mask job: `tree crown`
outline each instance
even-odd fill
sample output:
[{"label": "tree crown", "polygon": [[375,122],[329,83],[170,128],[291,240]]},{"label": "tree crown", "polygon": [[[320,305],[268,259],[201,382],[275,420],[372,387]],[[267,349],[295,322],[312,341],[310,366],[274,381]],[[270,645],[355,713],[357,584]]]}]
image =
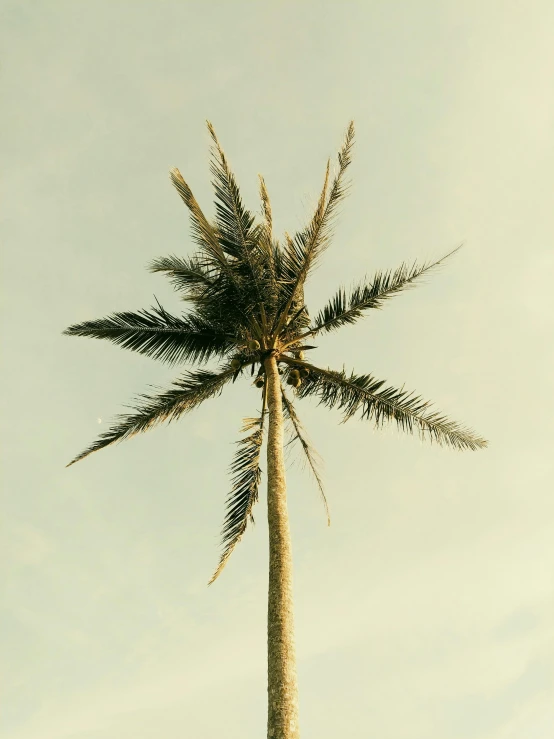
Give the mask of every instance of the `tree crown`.
[{"label": "tree crown", "polygon": [[[271,206],[264,179],[259,175],[262,218],[259,224],[243,204],[239,188],[211,123],[207,123],[212,142],[210,167],[215,193],[215,220],[208,221],[178,169],[172,169],[169,177],[190,212],[192,237],[198,249],[189,257],[168,256],[155,259],[149,266],[150,271],[165,273],[190,310],[181,316],[173,316],[159,304],[149,310],[120,313],[70,326],[64,333],[107,340],[168,364],[220,362],[218,369],[186,371],[169,390],[154,396],[142,395],[132,414],[120,416],[111,428],[73,460],[71,464],[104,447],[190,411],[241,376],[250,376],[261,393],[262,411],[258,417],[245,420],[243,431],[252,433],[242,439],[232,467],[233,483],[224,526],[224,551],[214,581],[243,532],[257,497],[260,478],[259,460],[266,411],[265,362],[274,357],[282,375],[298,399],[312,396],[325,406],[343,411],[345,421],[357,413],[379,425],[392,420],[403,430],[458,449],[479,449],[488,443],[470,430],[430,409],[430,403],[411,393],[386,386],[374,377],[321,368],[310,361],[314,337],[358,321],[368,310],[381,308],[387,299],[413,286],[426,273],[444,263],[460,246],[434,262],[401,266],[393,271],[380,272],[361,282],[348,293],[342,286],[312,320],[304,300],[304,285],[330,242],[337,208],[349,189],[344,177],[350,165],[355,126],[350,122],[338,158],[338,169],[331,178],[328,160],[323,185],[313,216],[306,227],[281,243],[273,236]],[[290,398],[282,387],[283,408],[290,425],[292,439],[299,440],[325,499],[315,457]]]}]

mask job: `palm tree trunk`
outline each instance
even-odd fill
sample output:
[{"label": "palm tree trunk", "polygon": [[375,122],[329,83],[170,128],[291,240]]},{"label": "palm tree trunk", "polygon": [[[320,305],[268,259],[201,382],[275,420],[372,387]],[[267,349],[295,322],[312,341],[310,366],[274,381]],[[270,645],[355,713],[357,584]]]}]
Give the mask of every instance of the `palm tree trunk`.
[{"label": "palm tree trunk", "polygon": [[267,739],[299,739],[298,708],[298,696],[294,634],[292,570],[292,551],[287,507],[283,441],[283,417],[280,378],[275,357],[271,356],[265,362],[269,424],[267,455],[268,483],[269,573],[268,610],[268,720]]}]

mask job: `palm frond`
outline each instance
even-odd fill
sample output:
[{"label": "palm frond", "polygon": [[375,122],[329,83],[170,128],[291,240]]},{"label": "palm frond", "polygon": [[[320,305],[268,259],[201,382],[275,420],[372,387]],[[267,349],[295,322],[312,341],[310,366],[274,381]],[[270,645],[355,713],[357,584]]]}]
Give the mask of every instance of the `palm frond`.
[{"label": "palm frond", "polygon": [[251,229],[255,219],[250,212],[244,208],[236,179],[230,168],[225,154],[218,140],[212,124],[207,120],[207,126],[213,142],[210,170],[214,178],[213,183],[216,195],[216,211],[220,242],[227,253],[238,260],[248,260],[250,256],[251,245],[249,242]]},{"label": "palm frond", "polygon": [[67,467],[83,459],[94,452],[143,432],[164,421],[170,422],[199,406],[204,401],[219,394],[227,382],[232,378],[234,371],[226,365],[217,373],[202,370],[186,373],[177,381],[173,383],[173,388],[156,396],[139,394],[140,404],[132,406],[135,413],[117,416],[114,424],[93,443],[70,462]]},{"label": "palm frond", "polygon": [[307,462],[313,474],[322,497],[322,500],[325,508],[328,526],[330,526],[330,518],[329,509],[320,472],[318,468],[318,463],[320,459],[319,455],[306,436],[305,431],[301,422],[292,403],[282,387],[282,394],[283,410],[285,418],[290,421],[294,431],[294,435],[291,441],[299,440],[306,457]]},{"label": "palm frond", "polygon": [[262,203],[263,216],[264,216],[265,231],[268,242],[271,242],[272,236],[272,211],[269,196],[266,187],[264,178],[259,174],[258,176],[260,184],[260,196]]},{"label": "palm frond", "polygon": [[364,282],[353,289],[348,297],[344,289],[340,288],[337,293],[314,319],[313,325],[301,338],[315,335],[323,331],[332,331],[346,324],[352,324],[361,317],[364,310],[381,308],[385,300],[399,293],[403,290],[411,288],[421,276],[440,265],[449,257],[460,249],[462,245],[458,247],[434,262],[421,265],[415,264],[410,268],[404,263],[394,271],[378,272],[370,283]]},{"label": "palm frond", "polygon": [[262,211],[263,219],[257,240],[258,245],[263,255],[263,265],[266,276],[265,282],[267,287],[265,295],[268,308],[275,308],[274,304],[278,297],[277,281],[279,260],[279,247],[278,242],[273,241],[273,234],[272,230],[273,226],[271,205],[264,179],[261,175],[258,175],[260,184],[260,196],[262,203]]},{"label": "palm frond", "polygon": [[170,314],[158,304],[159,308],[152,308],[151,311],[141,310],[136,313],[130,312],[115,313],[105,318],[88,321],[70,326],[62,333],[71,336],[79,336],[100,339],[106,339],[117,345],[172,365],[178,362],[187,361],[204,362],[214,356],[223,356],[234,344],[234,338],[216,326],[193,314],[179,318]]},{"label": "palm frond", "polygon": [[191,219],[193,238],[210,260],[230,275],[232,274],[230,266],[219,242],[216,231],[208,221],[203,213],[190,188],[177,168],[170,169],[170,179],[189,210]]},{"label": "palm frond", "polygon": [[154,259],[148,266],[149,271],[153,273],[160,272],[165,272],[175,288],[183,293],[185,299],[196,300],[202,297],[206,291],[213,287],[219,274],[213,271],[208,264],[196,255],[189,258],[178,257],[174,255]]},{"label": "palm frond", "polygon": [[289,318],[289,313],[296,310],[299,302],[303,302],[304,296],[304,283],[309,267],[309,259],[307,255],[306,242],[310,234],[317,235],[325,212],[325,201],[327,193],[329,174],[329,159],[327,163],[323,187],[319,197],[315,213],[309,226],[293,239],[286,231],[285,234],[286,246],[281,255],[279,279],[281,286],[281,304],[279,312],[279,319],[274,332],[278,335]]},{"label": "palm frond", "polygon": [[238,442],[238,448],[231,466],[232,480],[232,488],[226,503],[226,514],[222,530],[223,544],[223,549],[218,566],[207,585],[211,585],[217,578],[224,568],[235,547],[241,539],[246,530],[248,519],[254,524],[252,512],[253,506],[257,502],[261,473],[259,463],[263,438],[263,431],[265,415],[265,405],[259,418],[246,418],[240,433],[253,432]]},{"label": "palm frond", "polygon": [[420,397],[408,392],[390,387],[381,389],[385,382],[377,380],[370,375],[358,375],[318,368],[310,364],[304,363],[309,372],[298,391],[298,397],[317,396],[320,403],[330,408],[336,407],[344,412],[343,422],[347,420],[359,411],[362,419],[373,420],[377,427],[383,426],[384,422],[395,421],[400,429],[408,433],[419,432],[421,438],[436,442],[440,445],[447,445],[457,449],[467,449],[474,450],[486,447],[488,442],[475,434],[471,429],[464,427],[440,414],[430,411],[431,404]]},{"label": "palm frond", "polygon": [[263,303],[262,295],[264,295],[262,262],[258,242],[261,228],[254,226],[254,217],[243,205],[239,188],[212,124],[207,120],[207,126],[213,142],[210,170],[214,178],[213,183],[216,196],[216,217],[219,241],[225,253],[236,259],[238,272],[247,278],[245,286],[249,288],[250,298],[249,309],[258,314]]},{"label": "palm frond", "polygon": [[348,127],[344,143],[338,155],[339,169],[331,187],[328,200],[325,204],[329,168],[328,164],[324,187],[312,220],[306,229],[296,234],[295,238],[289,241],[288,247],[283,257],[284,267],[284,294],[286,302],[282,311],[282,321],[286,318],[300,286],[303,285],[310,269],[316,264],[319,258],[329,244],[332,233],[332,225],[337,206],[347,193],[348,189],[343,182],[344,175],[351,162],[351,151],[354,141],[354,125],[352,120]]}]

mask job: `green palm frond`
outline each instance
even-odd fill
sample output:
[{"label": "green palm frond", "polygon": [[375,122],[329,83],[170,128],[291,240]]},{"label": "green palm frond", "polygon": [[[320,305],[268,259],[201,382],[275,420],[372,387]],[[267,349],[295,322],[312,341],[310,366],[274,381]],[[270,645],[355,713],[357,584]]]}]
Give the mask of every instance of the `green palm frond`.
[{"label": "green palm frond", "polygon": [[284,273],[282,277],[284,284],[283,292],[286,300],[282,313],[280,329],[287,317],[298,290],[303,285],[308,274],[328,245],[332,234],[333,219],[336,214],[336,208],[348,192],[348,187],[344,185],[343,180],[346,171],[351,162],[351,152],[354,141],[354,125],[351,121],[348,127],[344,143],[338,155],[339,170],[333,181],[327,202],[325,202],[329,170],[329,163],[327,167],[325,182],[315,213],[309,226],[304,230],[296,234],[295,238],[288,241],[288,246],[283,256]]},{"label": "green palm frond", "polygon": [[201,248],[203,252],[210,261],[232,277],[232,271],[225,254],[219,242],[216,231],[208,221],[203,213],[194,196],[190,188],[182,176],[178,168],[174,168],[170,170],[170,179],[189,210],[191,219],[191,227],[193,239]]},{"label": "green palm frond", "polygon": [[248,519],[254,524],[252,512],[254,505],[257,501],[261,474],[259,463],[263,438],[263,429],[266,410],[264,402],[264,407],[259,418],[246,418],[240,433],[253,432],[238,442],[238,448],[231,466],[232,480],[232,488],[226,503],[226,514],[222,530],[223,544],[223,549],[218,566],[207,585],[213,584],[224,568],[235,547],[241,539],[246,530]]},{"label": "green palm frond", "polygon": [[294,435],[291,441],[299,440],[306,457],[306,460],[313,474],[322,497],[327,519],[328,526],[330,526],[330,518],[329,509],[320,472],[318,466],[321,460],[320,456],[311,444],[306,435],[302,424],[292,403],[282,387],[282,394],[283,410],[285,418],[289,420],[294,431]]},{"label": "green palm frond", "polygon": [[273,234],[272,211],[269,197],[263,176],[258,175],[260,186],[260,196],[262,203],[263,222],[260,228],[257,241],[262,257],[262,269],[264,274],[266,313],[270,313],[266,320],[273,323],[273,321],[279,295],[278,284],[278,279],[280,260],[280,251],[278,242],[273,240]]},{"label": "green palm frond", "polygon": [[161,258],[153,261],[149,267],[152,272],[166,272],[175,287],[183,293],[183,299],[193,301],[198,316],[207,323],[217,325],[222,331],[231,334],[250,326],[252,317],[248,300],[237,281],[230,279],[225,271],[207,265],[205,259],[198,255],[194,255],[189,259],[173,257]]},{"label": "green palm frond", "polygon": [[422,438],[459,449],[475,450],[487,446],[487,441],[479,437],[471,430],[435,412],[430,411],[431,404],[420,397],[410,393],[390,387],[381,389],[385,381],[379,381],[369,375],[358,375],[318,368],[310,364],[304,363],[309,372],[298,391],[298,397],[317,396],[320,403],[330,408],[336,407],[344,412],[344,422],[360,411],[362,419],[373,420],[378,427],[389,421],[395,421],[400,429],[409,433],[418,432]]},{"label": "green palm frond", "polygon": [[281,287],[280,293],[281,303],[279,317],[275,332],[278,334],[289,319],[290,312],[296,310],[299,302],[303,302],[304,296],[304,284],[308,271],[310,262],[309,257],[310,250],[306,248],[310,235],[315,239],[320,230],[325,212],[325,201],[327,193],[329,174],[329,161],[327,161],[325,177],[323,187],[319,197],[315,213],[309,226],[293,239],[286,231],[285,234],[286,246],[283,250],[279,264],[281,269],[278,276]]},{"label": "green palm frond", "polygon": [[153,260],[148,266],[149,271],[153,273],[160,272],[165,272],[175,288],[183,293],[183,298],[187,300],[198,301],[210,290],[214,288],[219,272],[214,270],[200,258],[196,255],[187,258],[172,255]]},{"label": "green palm frond", "polygon": [[[216,209],[219,239],[224,251],[231,256],[243,262],[250,263],[252,256],[251,230],[254,223],[254,217],[243,205],[239,188],[234,175],[230,169],[226,156],[218,140],[214,129],[211,123],[207,121],[207,126],[213,142],[210,170],[214,178],[213,183],[216,196]],[[251,263],[252,276],[256,276],[256,271]]]},{"label": "green palm frond", "polygon": [[449,257],[460,249],[461,245],[455,249],[434,262],[421,265],[415,264],[410,268],[404,263],[394,271],[377,272],[370,283],[364,282],[353,289],[348,297],[344,289],[340,289],[337,293],[314,319],[313,325],[301,338],[315,335],[323,331],[332,331],[346,324],[351,324],[355,322],[361,317],[364,310],[381,308],[384,301],[406,289],[414,287],[416,282],[421,276],[440,265]]},{"label": "green palm frond", "polygon": [[264,178],[259,174],[258,176],[260,184],[260,196],[262,203],[262,207],[264,219],[265,234],[268,241],[270,244],[272,237],[272,213],[270,201]]},{"label": "green palm frond", "polygon": [[63,332],[64,335],[85,337],[108,340],[115,344],[171,365],[182,361],[204,362],[214,356],[223,356],[234,344],[233,336],[227,334],[218,327],[193,314],[179,318],[170,314],[158,304],[159,308],[152,308],[151,311],[141,310],[136,313],[130,312],[115,313],[108,317],[72,325]]},{"label": "green palm frond", "polygon": [[263,305],[266,293],[265,284],[269,275],[264,273],[264,252],[258,247],[262,231],[261,227],[254,225],[254,217],[243,205],[238,185],[211,122],[207,121],[207,126],[213,142],[210,169],[214,179],[212,183],[216,194],[216,218],[218,229],[218,238],[224,252],[236,260],[235,268],[243,279],[242,284],[249,313],[254,314],[259,319],[264,310]]},{"label": "green palm frond", "polygon": [[127,415],[119,415],[112,427],[105,432],[90,446],[73,459],[67,466],[68,467],[92,453],[143,432],[166,420],[170,422],[199,406],[204,401],[219,394],[227,382],[233,377],[234,371],[226,366],[218,373],[200,370],[186,373],[177,381],[173,383],[173,388],[157,396],[139,395],[140,405],[130,406],[137,412]]}]

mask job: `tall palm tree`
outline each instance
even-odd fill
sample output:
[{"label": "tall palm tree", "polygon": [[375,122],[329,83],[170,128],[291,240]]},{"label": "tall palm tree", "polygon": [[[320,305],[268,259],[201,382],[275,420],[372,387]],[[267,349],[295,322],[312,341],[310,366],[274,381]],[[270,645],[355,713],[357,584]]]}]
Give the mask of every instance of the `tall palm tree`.
[{"label": "tall palm tree", "polygon": [[190,257],[168,256],[152,261],[150,271],[166,273],[189,307],[188,313],[176,317],[160,306],[136,312],[116,313],[104,318],[73,325],[63,333],[106,340],[169,364],[220,361],[215,369],[186,370],[167,391],[154,395],[141,395],[131,414],[121,415],[97,440],[71,461],[70,465],[103,448],[144,431],[161,422],[175,420],[221,392],[230,383],[248,376],[261,395],[258,415],[246,419],[231,468],[232,486],[227,500],[220,562],[208,584],[216,580],[251,520],[261,480],[260,457],[267,422],[267,497],[269,540],[268,645],[268,737],[272,739],[297,739],[299,735],[297,683],[293,623],[292,562],[284,461],[284,421],[292,440],[300,442],[326,503],[314,455],[285,384],[296,399],[312,397],[327,407],[342,410],[345,420],[357,414],[379,426],[393,420],[403,430],[460,450],[484,448],[487,442],[468,429],[432,410],[429,403],[411,393],[390,386],[370,375],[319,367],[305,356],[315,348],[310,342],[316,337],[356,321],[371,309],[380,308],[385,300],[408,288],[458,249],[433,262],[378,273],[370,280],[364,280],[349,292],[341,288],[313,319],[304,302],[304,283],[330,242],[332,220],[347,190],[343,180],[350,161],[355,129],[351,121],[338,157],[338,168],[330,183],[329,161],[315,213],[306,228],[281,243],[273,237],[271,207],[264,180],[259,176],[263,218],[259,224],[243,204],[237,183],[211,124],[206,123],[212,140],[211,169],[215,191],[216,220],[208,221],[178,169],[171,170],[170,179],[189,210],[196,252]]}]

